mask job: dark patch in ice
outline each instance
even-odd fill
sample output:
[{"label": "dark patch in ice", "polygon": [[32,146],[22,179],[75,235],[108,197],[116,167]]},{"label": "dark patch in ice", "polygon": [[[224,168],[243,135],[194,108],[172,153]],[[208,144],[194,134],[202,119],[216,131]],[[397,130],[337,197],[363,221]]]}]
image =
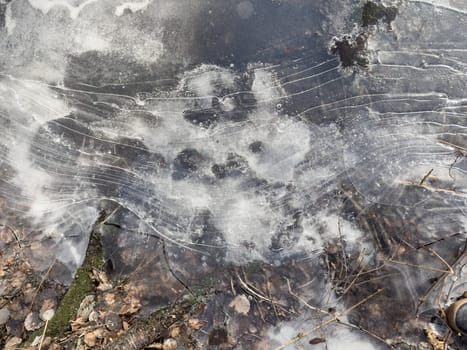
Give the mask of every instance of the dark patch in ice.
[{"label": "dark patch in ice", "polygon": [[119,93],[134,96],[142,92],[151,92],[156,89],[167,90],[174,87],[177,81],[173,78],[181,71],[182,67],[181,63],[171,60],[162,58],[157,64],[150,64],[138,62],[133,58],[114,51],[107,52],[91,51],[87,51],[78,55],[70,55],[64,80],[65,85],[71,88],[91,91],[102,92]]},{"label": "dark patch in ice", "polygon": [[335,39],[331,46],[331,54],[338,54],[340,60],[343,67],[348,67],[357,65],[363,67],[367,67],[369,62],[365,55],[365,51],[367,36],[363,33],[355,37],[349,36],[345,36],[340,39]]},{"label": "dark patch in ice", "polygon": [[4,28],[5,26],[5,15],[8,4],[13,0],[6,0],[1,2],[0,3],[0,28]]},{"label": "dark patch in ice", "polygon": [[234,177],[241,176],[247,173],[249,169],[248,162],[242,157],[238,155],[233,153],[229,153],[225,163],[218,164],[214,164],[211,168],[212,173],[219,179],[222,179],[226,177]]},{"label": "dark patch in ice", "polygon": [[366,27],[370,25],[376,25],[380,19],[389,26],[393,20],[394,21],[398,13],[398,9],[396,7],[388,6],[387,7],[381,4],[379,4],[369,1],[364,4],[362,12],[362,16],[361,20],[362,22],[362,26]]},{"label": "dark patch in ice", "polygon": [[172,176],[174,180],[180,180],[189,176],[197,171],[200,167],[201,163],[202,163],[207,159],[200,152],[192,148],[188,148],[181,151],[176,157],[173,162],[173,171]]},{"label": "dark patch in ice", "polygon": [[199,110],[188,110],[183,112],[183,118],[192,124],[199,126],[203,128],[208,128],[215,125],[219,119],[218,114],[219,112],[213,109],[201,109]]},{"label": "dark patch in ice", "polygon": [[256,141],[252,143],[251,143],[248,148],[252,153],[257,154],[263,153],[265,150],[265,145],[260,141]]}]

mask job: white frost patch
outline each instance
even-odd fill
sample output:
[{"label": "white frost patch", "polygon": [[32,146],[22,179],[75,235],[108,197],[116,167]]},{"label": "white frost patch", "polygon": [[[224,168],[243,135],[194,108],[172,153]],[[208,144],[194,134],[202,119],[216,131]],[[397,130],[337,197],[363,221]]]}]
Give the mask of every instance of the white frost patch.
[{"label": "white frost patch", "polygon": [[115,15],[118,16],[122,16],[125,10],[129,9],[132,13],[146,9],[148,5],[153,1],[151,0],[143,0],[145,1],[137,2],[127,2],[116,7],[115,11]]},{"label": "white frost patch", "polygon": [[11,35],[13,32],[16,26],[16,22],[12,14],[11,3],[8,3],[6,7],[5,14],[5,26],[7,30],[8,35]]},{"label": "white frost patch", "polygon": [[285,92],[272,73],[261,68],[262,69],[254,69],[254,75],[255,79],[254,79],[251,90],[254,94],[257,101],[263,104],[267,102],[274,101],[278,100],[280,97],[285,95]]},{"label": "white frost patch", "polygon": [[79,49],[78,52],[93,51],[104,51],[110,49],[111,42],[106,38],[100,35],[99,35],[97,31],[89,30],[88,31],[84,30],[82,34],[76,36],[74,40],[76,44]]},{"label": "white frost patch", "polygon": [[[255,254],[267,252],[273,230],[275,218],[271,210],[263,199],[252,194],[237,192],[235,190],[236,186],[233,182],[230,187],[226,187],[219,191],[215,202],[212,206],[212,210],[214,215],[216,226],[220,228],[228,242],[230,246],[228,260],[233,261],[249,261],[256,259],[261,259],[261,255]],[[254,256],[248,256],[249,253],[243,244],[252,242],[255,244]],[[242,248],[237,250],[236,248]]]},{"label": "white frost patch", "polygon": [[436,7],[443,8],[455,11],[460,13],[467,14],[467,2],[464,0],[408,0],[411,2],[425,3]]},{"label": "white frost patch", "polygon": [[15,138],[14,143],[10,149],[9,160],[11,165],[17,172],[17,176],[13,179],[13,183],[21,189],[23,195],[30,204],[30,214],[39,222],[45,212],[50,209],[51,203],[43,191],[43,188],[50,184],[52,180],[51,176],[35,166],[31,157],[30,152],[30,147],[38,147],[32,143],[31,136],[42,124],[67,114],[68,110],[63,101],[57,98],[57,96],[44,85],[36,82],[26,81],[9,80],[5,79],[0,86],[1,95],[0,100],[0,106],[9,106],[8,113],[12,116],[16,116],[12,119],[17,123],[17,130],[13,131],[22,137]]},{"label": "white frost patch", "polygon": [[[383,347],[377,345],[362,334],[348,328],[342,325],[334,324],[309,335],[302,340],[286,348],[289,350],[298,350],[302,349],[308,345],[308,341],[316,337],[324,338],[325,342],[312,345],[313,349],[320,350],[373,350],[382,349]],[[269,329],[268,336],[274,343],[273,348],[281,344],[285,344],[302,332],[306,332],[314,326],[311,322],[304,322],[300,323],[296,321],[292,321],[284,324],[277,329]],[[346,321],[344,316],[341,320]]]},{"label": "white frost patch", "polygon": [[65,7],[69,11],[71,19],[76,19],[82,10],[87,6],[92,3],[96,2],[98,0],[87,0],[76,5],[73,4],[78,1],[72,0],[28,0],[31,6],[39,10],[44,14],[46,14],[55,7]]},{"label": "white frost patch", "polygon": [[189,92],[194,93],[199,97],[210,97],[214,95],[216,85],[223,84],[222,86],[233,88],[234,74],[228,70],[212,65],[203,64],[197,68],[185,74],[180,83],[178,90],[186,90]]},{"label": "white frost patch", "polygon": [[280,181],[289,181],[293,180],[294,168],[305,156],[310,149],[310,134],[306,125],[302,123],[287,119],[278,119],[269,132],[266,137],[266,148],[264,157],[254,161],[253,168],[258,174],[267,179],[274,179]]}]

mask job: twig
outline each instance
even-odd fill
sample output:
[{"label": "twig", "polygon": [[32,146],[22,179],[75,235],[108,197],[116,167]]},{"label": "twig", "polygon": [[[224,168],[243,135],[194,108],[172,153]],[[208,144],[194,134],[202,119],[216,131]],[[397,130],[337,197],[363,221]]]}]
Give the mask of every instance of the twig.
[{"label": "twig", "polygon": [[454,271],[450,264],[435,251],[431,248],[428,248],[428,252],[429,251],[433,254],[442,262],[447,266],[449,270],[449,274],[454,274]]},{"label": "twig", "polygon": [[444,350],[447,350],[448,348],[448,342],[450,337],[452,333],[451,329],[450,331],[449,329],[448,332],[444,340]]},{"label": "twig", "polygon": [[452,175],[452,169],[457,162],[459,158],[463,157],[463,155],[461,154],[457,154],[455,159],[453,163],[450,165],[448,173],[451,179],[454,180],[455,180],[453,176]]},{"label": "twig", "polygon": [[116,206],[118,207],[114,209],[110,214],[105,217],[105,219],[100,222],[99,225],[103,225],[107,223],[107,221],[122,207],[118,206]]},{"label": "twig", "polygon": [[389,259],[385,259],[384,261],[391,263],[408,266],[410,267],[417,268],[424,270],[432,271],[436,272],[445,273],[451,274],[449,270],[445,270],[429,267],[418,265],[406,262]]},{"label": "twig", "polygon": [[19,238],[19,237],[15,230],[9,225],[2,225],[11,231],[17,243],[19,248],[22,248],[21,241]]},{"label": "twig", "polygon": [[241,286],[245,291],[261,300],[265,301],[272,304],[273,302],[274,304],[274,300],[268,298],[260,294],[253,289],[244,281],[242,279],[238,273],[236,273],[236,274]]},{"label": "twig", "polygon": [[352,287],[360,276],[363,271],[364,267],[362,266],[357,274],[350,284],[349,284],[343,292],[342,295],[344,295],[348,293],[348,292]]},{"label": "twig", "polygon": [[310,329],[305,332],[299,332],[296,336],[286,343],[274,349],[275,350],[280,350],[284,349],[289,346],[294,344],[304,338],[308,336],[318,330],[336,321],[343,316],[344,316],[356,308],[360,306],[375,296],[383,291],[385,289],[378,289],[377,291],[366,297],[346,310],[327,320],[322,322],[318,325]]},{"label": "twig", "polygon": [[162,240],[162,249],[165,262],[169,271],[176,280],[187,290],[190,294],[195,295],[185,282],[180,278],[178,276],[173,270],[170,264],[167,253],[166,248],[165,242],[166,241]]},{"label": "twig", "polygon": [[47,319],[45,324],[44,329],[42,334],[40,343],[38,349],[39,350],[43,349],[42,348],[45,337],[45,336],[47,329],[49,321],[49,319]]},{"label": "twig", "polygon": [[287,277],[286,279],[287,283],[289,292],[290,294],[301,302],[307,307],[312,310],[315,311],[323,313],[327,315],[331,315],[332,314],[328,312],[317,307],[311,305],[305,300],[300,296],[292,291],[289,279]]},{"label": "twig", "polygon": [[424,181],[429,177],[434,170],[433,167],[421,180],[419,183],[419,185],[423,185]]},{"label": "twig", "polygon": [[[419,313],[420,307],[423,305],[427,298],[427,296],[443,282],[448,274],[448,272],[444,272],[442,276],[439,278],[437,282],[432,285],[424,295],[420,298],[419,299],[419,304],[417,305],[416,312],[417,316]],[[463,249],[457,257],[455,261],[452,265],[452,266],[456,266],[465,258],[467,251],[467,242],[465,242]],[[440,292],[438,298],[438,305],[442,304],[441,303],[441,295],[443,292],[444,287],[440,287]],[[451,286],[450,290],[451,290],[452,290],[453,284],[451,284]],[[446,301],[447,303],[447,297],[446,299],[445,303]],[[442,310],[441,308],[440,306],[440,310]]]},{"label": "twig", "polygon": [[350,323],[341,321],[339,319],[339,323],[344,325],[350,328],[356,329],[364,333],[369,335],[375,339],[385,344],[385,345],[389,345],[391,348],[396,350],[397,349],[394,345],[390,344],[384,339],[372,332],[367,329],[363,328],[362,326],[358,326]]},{"label": "twig", "polygon": [[31,303],[29,310],[29,314],[31,312],[33,307],[35,303],[36,298],[43,284],[47,278],[51,270],[55,264],[57,259],[55,258],[42,278],[41,281],[36,289],[33,297]]}]

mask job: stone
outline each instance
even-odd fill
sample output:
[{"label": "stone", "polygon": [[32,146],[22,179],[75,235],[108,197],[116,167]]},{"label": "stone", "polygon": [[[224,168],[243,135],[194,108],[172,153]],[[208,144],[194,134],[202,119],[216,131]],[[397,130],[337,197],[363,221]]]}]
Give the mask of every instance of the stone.
[{"label": "stone", "polygon": [[89,295],[85,297],[81,303],[77,313],[77,317],[82,319],[86,321],[89,319],[89,316],[94,309],[96,304],[95,301],[95,296],[93,295]]},{"label": "stone", "polygon": [[5,344],[5,350],[12,350],[17,348],[20,343],[21,345],[22,339],[18,337],[11,337]]},{"label": "stone", "polygon": [[30,312],[27,316],[24,322],[24,326],[27,331],[33,331],[39,329],[44,324],[39,317],[38,313],[36,312]]},{"label": "stone", "polygon": [[164,350],[175,350],[177,347],[177,342],[172,338],[168,338],[164,340],[162,348]]},{"label": "stone", "polygon": [[247,315],[250,309],[250,303],[247,297],[243,294],[237,296],[233,299],[229,305],[232,308],[238,313],[242,314]]},{"label": "stone", "polygon": [[2,325],[6,323],[9,319],[10,317],[10,313],[7,307],[4,307],[0,309],[0,325]]},{"label": "stone", "polygon": [[106,328],[110,331],[115,332],[121,329],[123,325],[120,316],[114,313],[111,313],[105,317],[105,324]]},{"label": "stone", "polygon": [[87,346],[92,347],[94,347],[96,345],[97,339],[96,335],[92,332],[85,334],[84,338],[84,342]]}]

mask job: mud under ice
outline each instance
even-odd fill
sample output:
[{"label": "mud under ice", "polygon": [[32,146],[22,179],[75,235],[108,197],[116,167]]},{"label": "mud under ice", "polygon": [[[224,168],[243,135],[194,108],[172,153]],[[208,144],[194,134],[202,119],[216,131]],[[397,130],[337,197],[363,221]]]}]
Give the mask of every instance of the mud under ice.
[{"label": "mud under ice", "polygon": [[[60,266],[53,276],[67,283],[84,257],[89,231],[102,210],[109,215],[102,230],[108,256],[116,275],[125,274],[144,284],[142,275],[167,276],[167,290],[144,287],[148,310],[185,291],[170,271],[190,287],[215,281],[221,290],[203,314],[212,330],[221,328],[228,333],[227,344],[236,336],[238,348],[276,348],[316,326],[316,330],[288,348],[344,349],[350,344],[363,349],[385,348],[425,341],[426,329],[447,332],[437,313],[440,294],[446,307],[456,296],[451,292],[461,290],[466,278],[458,267],[465,247],[467,190],[466,55],[467,8],[459,2],[412,1],[383,3],[398,11],[362,27],[362,5],[357,1],[283,1],[193,2],[157,1],[14,1],[1,4],[2,28],[0,93],[0,224],[18,228],[30,242],[40,242],[47,251],[30,249],[31,265],[45,270],[55,258]],[[359,38],[358,55],[366,64],[344,62],[332,45],[340,38]],[[248,296],[251,307],[246,315],[226,306],[240,294]],[[450,346],[460,349],[463,340],[453,337]],[[327,340],[308,345],[316,337]]]}]

